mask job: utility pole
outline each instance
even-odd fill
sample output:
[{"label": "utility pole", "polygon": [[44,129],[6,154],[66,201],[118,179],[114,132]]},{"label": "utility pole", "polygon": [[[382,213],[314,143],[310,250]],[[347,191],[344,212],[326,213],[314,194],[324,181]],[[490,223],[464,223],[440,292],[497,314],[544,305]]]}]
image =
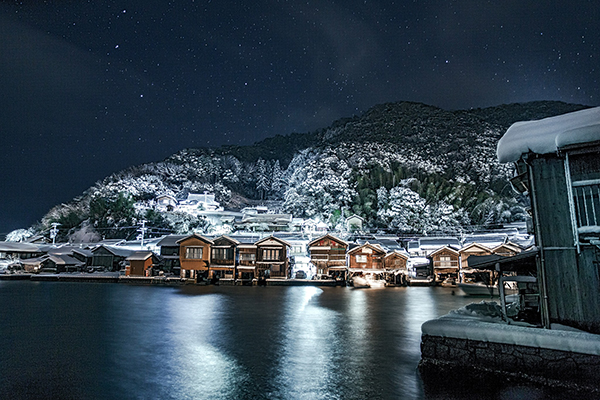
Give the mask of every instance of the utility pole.
[{"label": "utility pole", "polygon": [[55,222],[54,222],[50,225],[52,225],[52,229],[50,231],[50,237],[52,238],[52,242],[53,246],[55,244],[55,240],[58,233],[58,229],[57,227],[62,224]]},{"label": "utility pole", "polygon": [[141,233],[141,246],[142,250],[144,246],[144,237],[145,233],[148,229],[149,228],[145,227],[146,220],[142,220],[141,222],[142,226],[137,231]]}]

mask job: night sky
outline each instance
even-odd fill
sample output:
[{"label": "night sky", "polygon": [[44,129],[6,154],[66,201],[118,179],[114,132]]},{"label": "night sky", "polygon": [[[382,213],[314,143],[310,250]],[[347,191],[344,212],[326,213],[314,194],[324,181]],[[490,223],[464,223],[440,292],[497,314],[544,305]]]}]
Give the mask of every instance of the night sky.
[{"label": "night sky", "polygon": [[35,223],[54,205],[67,202],[100,179],[129,165],[158,161],[183,148],[232,144],[250,144],[269,136],[309,131],[325,127],[338,118],[359,114],[378,103],[403,100],[418,101],[451,110],[537,100],[555,100],[599,106],[600,40],[600,2],[596,0],[544,1],[513,0],[341,1],[212,0],[38,1],[0,1],[0,169],[0,234]]}]

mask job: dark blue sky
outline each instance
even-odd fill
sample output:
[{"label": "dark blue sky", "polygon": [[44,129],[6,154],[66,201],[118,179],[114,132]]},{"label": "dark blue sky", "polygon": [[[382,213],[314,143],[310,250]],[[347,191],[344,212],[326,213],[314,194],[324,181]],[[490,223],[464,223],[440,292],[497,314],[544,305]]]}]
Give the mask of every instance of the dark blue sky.
[{"label": "dark blue sky", "polygon": [[405,100],[418,101],[448,109],[460,109],[534,100],[555,100],[599,106],[600,34],[600,2],[593,0],[551,1],[498,0],[494,1],[283,1],[269,0],[235,1],[164,0],[84,1],[37,1],[4,1],[0,3],[0,127],[1,162],[0,234],[32,224],[54,205],[68,201],[105,176],[133,164],[160,160],[183,148],[229,144],[249,144],[269,136],[309,131],[327,126],[336,119],[361,113],[377,103]]}]

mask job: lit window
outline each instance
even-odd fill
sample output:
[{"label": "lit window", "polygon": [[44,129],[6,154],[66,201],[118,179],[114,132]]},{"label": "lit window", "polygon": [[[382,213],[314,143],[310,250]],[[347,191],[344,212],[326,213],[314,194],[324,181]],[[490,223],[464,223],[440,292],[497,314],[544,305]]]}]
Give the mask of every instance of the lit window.
[{"label": "lit window", "polygon": [[359,263],[366,263],[367,261],[367,256],[365,255],[356,255],[356,262]]},{"label": "lit window", "polygon": [[186,250],[186,258],[189,259],[202,259],[203,253],[203,248],[201,247],[187,247]]},{"label": "lit window", "polygon": [[280,250],[276,249],[264,249],[263,252],[263,260],[279,260],[280,252]]}]

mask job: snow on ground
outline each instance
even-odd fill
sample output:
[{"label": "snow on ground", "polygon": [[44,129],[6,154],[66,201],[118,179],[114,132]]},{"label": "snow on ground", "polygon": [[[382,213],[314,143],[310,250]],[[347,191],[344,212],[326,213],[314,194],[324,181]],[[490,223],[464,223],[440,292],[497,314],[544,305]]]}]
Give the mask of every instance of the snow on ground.
[{"label": "snow on ground", "polygon": [[448,314],[437,319],[426,321],[422,326],[422,334],[427,335],[455,338],[541,348],[600,356],[600,335],[593,334],[568,327],[553,324],[552,329],[546,329],[513,325],[509,325],[502,320],[500,307],[496,302],[485,302],[471,304],[460,309],[452,311]]},{"label": "snow on ground", "polygon": [[522,155],[531,151],[538,154],[547,154],[556,152],[558,148],[572,144],[585,143],[600,140],[600,107],[596,107],[566,114],[534,121],[517,122],[511,126],[499,141],[497,147],[497,155],[500,163],[513,162],[518,160]]}]

